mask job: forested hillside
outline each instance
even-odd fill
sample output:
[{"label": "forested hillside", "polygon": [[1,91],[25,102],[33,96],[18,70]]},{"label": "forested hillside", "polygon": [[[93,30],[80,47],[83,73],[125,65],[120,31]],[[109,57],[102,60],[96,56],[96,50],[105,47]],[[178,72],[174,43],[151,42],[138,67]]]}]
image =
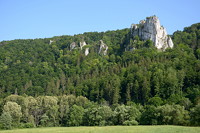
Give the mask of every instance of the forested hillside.
[{"label": "forested hillside", "polygon": [[[200,23],[185,28],[183,31],[177,31],[171,36],[174,43],[174,48],[163,51],[155,49],[151,40],[144,41],[140,40],[137,36],[133,38],[130,34],[130,29],[102,32],[90,32],[72,36],[61,36],[50,38],[6,41],[0,42],[0,82],[1,114],[9,111],[11,106],[22,109],[21,115],[17,116],[10,114],[15,123],[24,122],[30,122],[35,123],[32,125],[52,126],[65,125],[63,126],[93,125],[113,125],[158,124],[170,124],[189,125],[191,123],[195,125],[199,125],[200,93]],[[73,96],[83,96],[89,103],[87,104],[82,103],[74,104],[78,101],[73,97],[74,102],[70,106],[67,100],[67,105],[62,105],[62,98]],[[43,108],[35,112],[31,108],[29,113],[25,113],[29,109],[24,105],[23,100],[34,100],[34,107],[38,101],[38,108]],[[102,116],[104,113],[99,114],[103,118],[87,119],[85,123],[83,118],[92,116],[91,112],[96,110],[111,113],[106,116]],[[108,47],[106,55],[99,52],[100,40],[102,40]],[[73,42],[77,44],[84,41],[88,44],[82,48],[78,47],[71,49],[70,47]],[[165,118],[162,110],[171,108],[171,112],[168,112],[171,119]],[[171,116],[176,110],[180,111],[181,117],[179,122],[175,116]],[[74,116],[77,112],[83,114],[79,114],[80,118],[74,122]],[[126,115],[122,119],[120,113],[122,110],[126,110]],[[90,53],[86,56],[84,52],[87,47]],[[62,106],[67,106],[70,111],[66,110],[62,110]],[[48,104],[41,101],[46,99],[50,100]],[[155,115],[152,110],[156,110],[158,116],[153,116]],[[114,110],[116,116],[110,116]],[[22,114],[26,114],[27,116],[23,115],[23,119],[20,119]],[[22,96],[8,96],[13,94]],[[95,107],[87,105],[93,103]],[[52,123],[47,123],[50,118]],[[51,113],[57,110],[57,114]],[[197,121],[194,115],[198,115]],[[133,45],[135,49],[130,49]],[[135,113],[130,111],[135,109]],[[43,104],[48,106],[44,108]],[[81,100],[77,102],[85,102]],[[23,99],[20,104],[20,99]]]}]

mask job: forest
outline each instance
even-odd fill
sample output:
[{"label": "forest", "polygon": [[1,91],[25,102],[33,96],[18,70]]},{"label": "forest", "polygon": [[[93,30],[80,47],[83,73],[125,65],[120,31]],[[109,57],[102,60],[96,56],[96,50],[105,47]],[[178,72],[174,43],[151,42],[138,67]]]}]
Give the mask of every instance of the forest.
[{"label": "forest", "polygon": [[[99,32],[88,32],[72,36],[58,36],[51,38],[4,41],[0,42],[0,128],[4,129],[38,127],[63,126],[89,126],[122,125],[185,125],[200,126],[200,22],[185,28],[183,31],[176,31],[171,36],[174,43],[174,48],[163,51],[155,49],[151,40],[143,41],[136,37],[132,37],[130,33],[130,29],[125,29],[113,31]],[[107,54],[98,53],[101,39],[108,47]],[[77,44],[84,41],[88,44],[82,48],[78,47],[71,49],[70,46],[73,42]],[[89,47],[89,54],[86,56],[83,51]],[[134,50],[128,49],[134,46]]]}]

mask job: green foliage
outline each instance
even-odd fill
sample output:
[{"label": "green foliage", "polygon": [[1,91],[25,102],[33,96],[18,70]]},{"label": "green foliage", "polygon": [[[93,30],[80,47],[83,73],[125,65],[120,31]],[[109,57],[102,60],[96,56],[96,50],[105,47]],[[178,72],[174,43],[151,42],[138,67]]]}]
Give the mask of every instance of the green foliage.
[{"label": "green foliage", "polygon": [[[79,96],[86,96],[90,101],[99,102],[106,100],[109,104],[126,103],[133,101],[137,103],[146,104],[149,100],[155,96],[160,97],[162,101],[168,99],[169,104],[175,100],[171,95],[183,97],[187,96],[193,103],[198,96],[197,92],[189,91],[194,88],[199,88],[200,78],[200,73],[199,69],[200,65],[199,58],[199,24],[195,24],[190,27],[185,28],[183,32],[179,31],[175,33],[172,37],[175,44],[175,48],[160,52],[153,46],[151,40],[142,41],[136,36],[132,39],[129,29],[103,32],[92,32],[71,36],[63,36],[51,38],[54,42],[49,44],[50,38],[43,39],[27,40],[17,40],[2,42],[5,44],[0,46],[0,90],[0,97],[5,97],[11,94],[27,95],[32,96],[73,94]],[[105,44],[109,47],[107,56],[99,55],[99,40],[103,40]],[[85,41],[88,45],[80,49],[78,45],[80,41]],[[77,44],[76,49],[70,50],[70,45],[73,41]],[[88,56],[84,55],[85,47],[91,48]],[[178,103],[180,101],[174,101]]]},{"label": "green foliage", "polygon": [[143,125],[157,125],[158,123],[158,121],[156,115],[156,107],[151,105],[149,106],[145,106],[145,110],[143,112],[141,116],[140,123]]},{"label": "green foliage", "polygon": [[[81,96],[76,97],[72,95],[56,96],[41,96],[35,97],[10,95],[4,99],[3,112],[1,115],[2,123],[0,124],[2,129],[7,127],[5,126],[10,124],[4,124],[10,122],[12,127],[26,128],[39,127],[69,126],[96,126],[119,125],[126,125],[128,126],[141,124],[150,125],[160,125],[164,124],[183,125],[199,125],[198,121],[199,117],[199,105],[196,105],[194,108],[190,109],[191,107],[190,103],[187,98],[183,99],[180,103],[183,106],[176,104],[171,105],[167,104],[160,106],[160,98],[156,97],[150,99],[147,105],[143,106],[139,104],[135,104],[134,102],[130,102],[126,105],[122,104],[121,105],[117,104],[110,106],[105,101],[100,104],[92,102],[85,97]],[[21,103],[20,105],[16,103],[17,102]],[[186,111],[185,107],[189,108]],[[10,102],[15,100],[16,102]]]},{"label": "green foliage", "polygon": [[45,127],[48,126],[49,117],[45,114],[44,113],[41,117],[40,124],[41,122],[41,126]]},{"label": "green foliage", "polygon": [[168,124],[173,125],[171,124],[178,125],[188,125],[189,123],[189,115],[188,111],[185,110],[183,106],[177,105],[171,105],[165,104],[167,105],[159,106],[156,110],[156,115],[158,118],[158,124]]},{"label": "green foliage", "polygon": [[198,22],[197,24],[193,24],[193,25],[189,27],[185,27],[183,32],[179,31],[175,32],[173,36],[173,38],[174,42],[178,44],[180,43],[184,43],[188,45],[192,48],[197,49],[200,47],[200,40],[199,35],[200,37],[200,30],[199,32],[200,26],[200,25]]},{"label": "green foliage", "polygon": [[200,104],[196,105],[193,109],[192,107],[190,115],[191,117],[191,121],[192,125],[199,126],[200,126]]},{"label": "green foliage", "polygon": [[40,117],[39,118],[43,119],[44,116],[44,124],[49,123],[46,121],[50,120],[49,121],[50,126],[54,126],[58,125],[57,117],[58,115],[58,110],[59,106],[58,105],[58,101],[57,97],[51,96],[53,97],[47,96],[41,96],[37,97],[37,99],[39,110],[37,111],[41,111]]},{"label": "green foliage", "polygon": [[153,97],[148,100],[148,104],[156,106],[156,107],[162,105],[163,103],[162,99],[160,97],[154,96],[156,97]]},{"label": "green foliage", "polygon": [[7,112],[3,112],[0,117],[0,128],[5,129],[11,129],[12,127],[12,119],[11,115]]},{"label": "green foliage", "polygon": [[84,119],[84,121],[86,125],[95,126],[99,126],[112,125],[113,123],[112,119],[113,113],[113,112],[109,106],[104,106],[106,105],[100,106],[94,106],[94,105],[86,109]]},{"label": "green foliage", "polygon": [[141,113],[135,106],[130,106],[120,105],[122,106],[117,106],[114,111],[114,117],[116,126],[117,125],[138,125],[138,122],[136,122],[140,119]]},{"label": "green foliage", "polygon": [[25,128],[34,128],[36,126],[32,123],[24,123],[22,127]]},{"label": "green foliage", "polygon": [[98,107],[98,111],[99,119],[98,125],[101,126],[112,125],[113,124],[112,121],[112,117],[113,113],[112,109],[108,106],[103,105],[103,106]]},{"label": "green foliage", "polygon": [[[61,36],[50,38],[40,39],[14,40],[1,42],[0,51],[0,114],[7,112],[11,115],[14,126],[18,126],[20,122],[23,123],[30,123],[35,126],[61,126],[98,125],[128,125],[147,124],[167,124],[188,125],[188,111],[191,111],[191,124],[198,125],[195,121],[194,114],[198,114],[198,108],[193,106],[200,104],[200,39],[200,23],[184,28],[184,31],[178,31],[173,34],[172,38],[175,45],[174,49],[167,49],[163,52],[159,51],[153,46],[153,42],[149,40],[145,41],[140,40],[138,36],[132,37],[129,29],[103,32],[89,32],[72,36]],[[108,47],[107,55],[99,54],[100,42],[101,39]],[[78,46],[81,41],[85,41],[88,45],[84,46],[82,50]],[[77,43],[75,49],[71,50],[69,45],[73,42]],[[89,48],[90,53],[86,57],[84,53],[85,48]],[[76,113],[80,110],[81,114],[76,118]],[[141,105],[142,109],[137,109],[137,105]],[[55,41],[49,45],[49,40]]]},{"label": "green foliage", "polygon": [[123,122],[123,125],[130,126],[134,125],[138,125],[138,122],[135,120],[131,120],[133,121],[126,120],[128,121]]},{"label": "green foliage", "polygon": [[75,105],[74,105],[70,108],[68,122],[67,121],[68,124],[66,125],[71,126],[78,126],[82,125],[83,118],[84,112],[84,111],[83,107]]},{"label": "green foliage", "polygon": [[14,126],[17,126],[19,124],[20,120],[21,116],[22,118],[21,106],[16,103],[17,102],[12,102],[8,101],[4,106],[3,108],[3,112],[6,112],[10,114],[13,121]]}]

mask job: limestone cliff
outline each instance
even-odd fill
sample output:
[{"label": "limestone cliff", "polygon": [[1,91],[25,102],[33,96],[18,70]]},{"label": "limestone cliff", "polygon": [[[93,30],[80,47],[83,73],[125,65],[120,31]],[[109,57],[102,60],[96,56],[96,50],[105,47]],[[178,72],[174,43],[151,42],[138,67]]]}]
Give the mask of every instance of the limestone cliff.
[{"label": "limestone cliff", "polygon": [[55,41],[50,40],[49,44],[51,44]]},{"label": "limestone cliff", "polygon": [[85,55],[86,57],[89,53],[89,48],[86,48],[85,51]]},{"label": "limestone cliff", "polygon": [[173,43],[171,37],[168,36],[166,30],[163,26],[160,25],[160,21],[159,21],[158,17],[154,16],[150,16],[152,17],[147,17],[146,20],[144,20],[140,21],[140,24],[132,24],[131,27],[131,32],[132,36],[138,36],[140,39],[145,40],[151,40],[153,41],[156,48],[159,49],[165,50],[167,48],[173,48]]},{"label": "limestone cliff", "polygon": [[72,50],[76,47],[76,43],[74,42],[73,41],[70,45],[70,52]]},{"label": "limestone cliff", "polygon": [[81,51],[83,47],[87,45],[85,41],[79,43],[81,49]]},{"label": "limestone cliff", "polygon": [[108,46],[102,41],[104,40],[100,40],[99,54],[103,53],[101,54],[106,55],[107,55]]}]

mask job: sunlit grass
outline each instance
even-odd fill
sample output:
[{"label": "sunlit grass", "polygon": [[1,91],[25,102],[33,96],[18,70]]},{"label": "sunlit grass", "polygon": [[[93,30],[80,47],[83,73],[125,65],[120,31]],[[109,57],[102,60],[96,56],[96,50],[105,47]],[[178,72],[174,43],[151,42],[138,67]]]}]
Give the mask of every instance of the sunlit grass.
[{"label": "sunlit grass", "polygon": [[106,126],[104,127],[57,127],[41,128],[23,129],[4,130],[1,130],[0,133],[200,133],[200,127],[194,127],[176,126]]}]

